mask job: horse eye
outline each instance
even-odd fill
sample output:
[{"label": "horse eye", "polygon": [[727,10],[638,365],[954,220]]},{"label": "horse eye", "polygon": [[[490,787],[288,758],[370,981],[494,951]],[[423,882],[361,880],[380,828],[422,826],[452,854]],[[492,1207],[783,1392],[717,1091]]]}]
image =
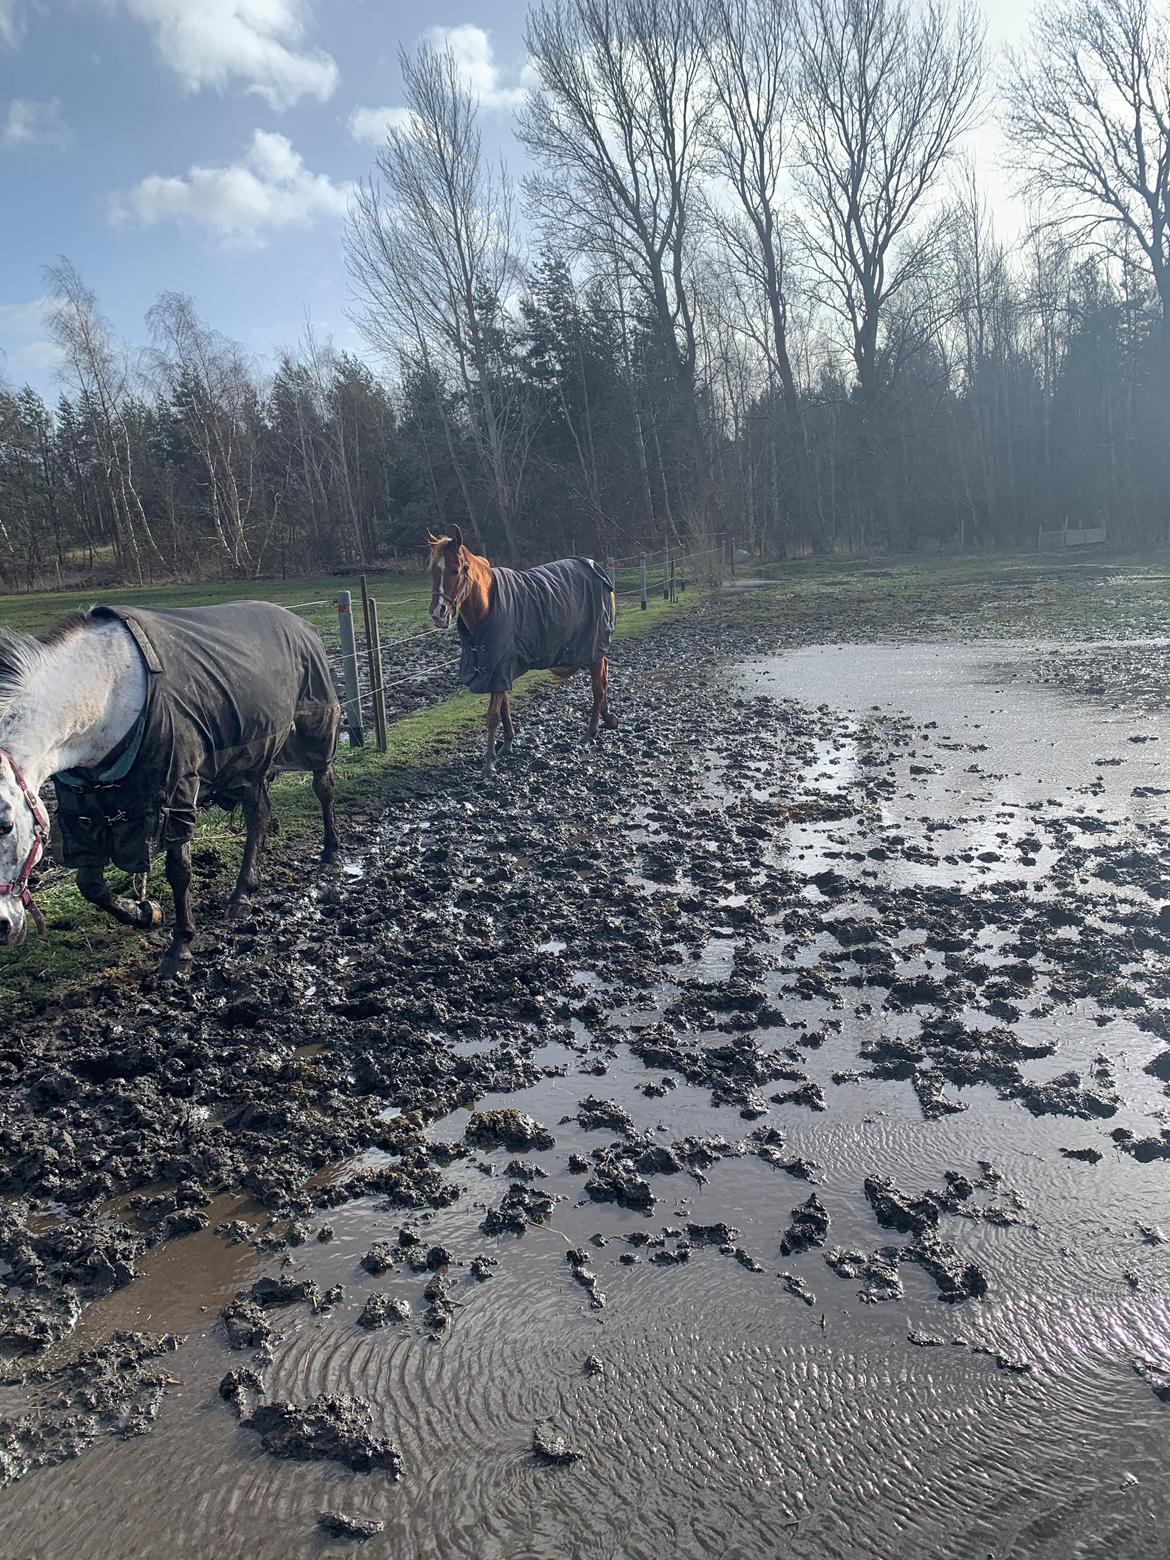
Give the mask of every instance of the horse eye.
[{"label": "horse eye", "polygon": [[0,820],[0,836],[5,836],[12,833],[14,829],[14,823],[10,821]]}]

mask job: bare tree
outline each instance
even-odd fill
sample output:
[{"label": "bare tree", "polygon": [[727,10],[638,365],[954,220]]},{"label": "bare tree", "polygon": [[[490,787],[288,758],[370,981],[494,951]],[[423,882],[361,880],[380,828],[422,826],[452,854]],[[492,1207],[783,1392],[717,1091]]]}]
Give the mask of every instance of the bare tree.
[{"label": "bare tree", "polygon": [[863,405],[871,406],[878,387],[880,333],[886,306],[930,268],[935,249],[918,220],[941,171],[977,112],[984,72],[984,31],[970,0],[961,0],[951,19],[941,0],[927,0],[921,8],[909,0],[808,0],[795,13],[800,72],[798,109],[803,188],[808,200],[807,238],[828,306],[845,320]]},{"label": "bare tree", "polygon": [[1015,165],[1024,174],[1028,190],[1075,237],[1111,235],[1115,254],[1126,238],[1137,244],[1149,266],[1160,303],[1164,330],[1170,335],[1170,12],[1148,0],[1068,0],[1036,9],[1028,51],[1011,54],[1006,85],[1007,123]]},{"label": "bare tree", "polygon": [[705,130],[712,102],[694,10],[688,0],[553,0],[530,13],[526,43],[541,84],[519,116],[518,133],[539,166],[525,186],[537,214],[577,250],[621,271],[641,293],[680,390],[693,437],[692,456],[702,461],[703,444],[695,394],[697,343],[692,263]]},{"label": "bare tree", "polygon": [[64,258],[45,273],[56,302],[48,314],[48,329],[61,354],[81,404],[91,415],[99,442],[99,454],[113,518],[118,549],[133,569],[140,584],[143,578],[143,547],[161,563],[165,561],[155,541],[136,483],[134,453],[127,413],[130,395],[128,366],[112,337],[109,325],[100,312],[95,294],[85,286],[74,265]]},{"label": "bare tree", "polygon": [[249,368],[239,346],[209,328],[197,314],[191,297],[177,293],[162,293],[147,314],[147,323],[156,344],[153,356],[157,377],[165,388],[204,469],[208,509],[214,533],[227,561],[236,572],[246,571],[251,560],[248,532],[254,487],[254,459],[247,444],[248,408],[256,395]]},{"label": "bare tree", "polygon": [[796,72],[794,0],[711,0],[702,34],[704,54],[717,105],[712,121],[713,170],[729,184],[740,214],[733,220],[715,207],[715,223],[731,259],[763,296],[770,328],[762,342],[780,387],[782,404],[791,429],[804,529],[817,551],[824,547],[824,528],[810,467],[801,406],[789,346],[790,280],[788,246],[780,209],[781,185],[787,174],[792,126],[791,99]]},{"label": "bare tree", "polygon": [[517,552],[516,520],[529,433],[518,388],[501,372],[499,336],[504,310],[518,275],[510,182],[504,168],[491,169],[484,156],[478,122],[478,105],[464,85],[452,52],[423,45],[415,55],[400,57],[410,128],[391,128],[377,157],[375,174],[361,185],[352,205],[346,236],[348,264],[355,291],[358,322],[371,342],[392,359],[417,364],[432,375],[437,367],[461,387],[472,434],[509,549]]}]

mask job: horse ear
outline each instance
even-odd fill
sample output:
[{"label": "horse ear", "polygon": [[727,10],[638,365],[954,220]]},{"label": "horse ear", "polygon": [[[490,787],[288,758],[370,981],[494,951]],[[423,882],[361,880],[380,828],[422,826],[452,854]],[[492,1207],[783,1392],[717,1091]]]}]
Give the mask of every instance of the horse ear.
[{"label": "horse ear", "polygon": [[461,547],[464,545],[463,536],[460,526],[456,524],[452,528],[452,539],[457,547]]}]

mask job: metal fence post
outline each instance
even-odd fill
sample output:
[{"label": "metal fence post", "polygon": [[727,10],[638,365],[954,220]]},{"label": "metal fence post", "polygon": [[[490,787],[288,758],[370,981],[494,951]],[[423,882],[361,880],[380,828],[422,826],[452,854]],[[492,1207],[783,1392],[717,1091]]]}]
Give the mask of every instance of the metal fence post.
[{"label": "metal fence post", "polygon": [[647,593],[647,561],[644,553],[640,555],[640,602],[641,610],[646,611],[648,606]]},{"label": "metal fence post", "polygon": [[364,742],[361,716],[360,695],[357,667],[357,654],[352,615],[352,598],[349,590],[338,592],[336,596],[341,644],[342,670],[345,693],[345,718],[351,746],[362,746]]}]

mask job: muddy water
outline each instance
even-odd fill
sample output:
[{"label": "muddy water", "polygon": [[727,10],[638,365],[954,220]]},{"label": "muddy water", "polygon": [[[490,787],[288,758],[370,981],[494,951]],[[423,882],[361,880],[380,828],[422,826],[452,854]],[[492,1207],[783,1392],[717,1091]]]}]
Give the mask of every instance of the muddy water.
[{"label": "muddy water", "polygon": [[[411,1215],[365,1198],[308,1220],[334,1233],[273,1257],[202,1231],[149,1253],[136,1283],[90,1306],[69,1348],[123,1327],[188,1334],[171,1367],[181,1382],[149,1437],[105,1442],[0,1493],[2,1556],[273,1556],[343,1552],[313,1525],[323,1507],[379,1518],[386,1528],[361,1548],[363,1555],[598,1556],[1162,1556],[1170,1552],[1170,1491],[1164,1473],[1170,1410],[1135,1371],[1134,1360],[1170,1361],[1170,1246],[1139,1230],[1170,1227],[1170,1160],[1141,1163],[1116,1148],[1115,1127],[1146,1136],[1167,1119],[1165,1089],[1142,1069],[1163,1043],[1090,996],[1020,1005],[1011,1030],[1046,1053],[1021,1064],[1028,1079],[1112,1077],[1120,1104],[1108,1120],[1032,1114],[985,1082],[947,1089],[962,1110],[927,1120],[909,1080],[843,1079],[883,1040],[914,1037],[923,1017],[834,963],[833,920],[874,920],[906,978],[944,973],[946,957],[919,934],[914,909],[926,891],[1059,899],[1074,870],[1086,922],[1110,923],[1147,897],[1130,883],[1099,880],[1076,842],[1147,843],[1165,825],[1167,798],[1131,795],[1165,781],[1170,722],[1073,702],[997,677],[1014,645],[819,648],[742,664],[729,691],[777,701],[776,744],[713,750],[699,767],[704,807],[731,811],[742,797],[801,806],[755,847],[760,865],[796,873],[797,922],[771,911],[745,926],[753,889],[718,881],[718,848],[704,843],[702,810],[680,821],[661,806],[629,827],[655,849],[688,834],[682,881],[665,886],[628,869],[648,901],[702,891],[710,907],[698,940],[680,914],[674,957],[642,991],[627,982],[600,1031],[576,1022],[535,1055],[544,1075],[532,1088],[475,1102],[524,1109],[552,1129],[557,1146],[524,1154],[556,1202],[549,1226],[491,1239],[478,1226],[510,1182],[508,1149],[478,1150],[445,1172],[462,1195],[448,1208]],[[301,1402],[339,1390],[365,1398],[405,1458],[402,1481],[269,1457],[215,1395],[221,1373],[249,1359],[226,1349],[217,1313],[236,1291],[282,1265],[346,1295],[328,1315],[298,1304],[270,1314],[281,1332],[265,1381],[269,1395]],[[828,1109],[770,1100],[786,1083],[764,1083],[761,1116],[634,1056],[627,1043],[708,990],[715,1000],[746,953],[760,960],[767,1022],[744,1033],[763,1048],[794,1047]],[[944,1186],[948,1171],[985,1184],[938,1228],[987,1278],[984,1296],[946,1305],[923,1268],[902,1264],[903,1297],[874,1304],[824,1262],[826,1251],[905,1242],[876,1222],[862,1182],[883,1175],[912,1195]],[[690,1134],[740,1145],[704,1173],[650,1176],[658,1201],[650,1214],[588,1200],[569,1161],[615,1139],[570,1120],[588,1094],[619,1103],[637,1131],[668,1144]],[[359,1265],[374,1239],[393,1239],[404,1223],[453,1251],[454,1322],[439,1342],[415,1320],[368,1334],[355,1319],[376,1288],[423,1308],[423,1277],[402,1270],[372,1280]],[[792,1210],[815,1191],[831,1220],[826,1247],[779,1255]],[[604,989],[605,973],[575,965],[577,939],[551,923],[542,949],[569,988]],[[713,1246],[692,1245],[685,1263],[649,1260],[682,1247],[677,1231],[723,1220],[759,1272]],[[784,1134],[784,1153],[816,1164],[811,1185],[750,1152],[749,1133],[765,1126]],[[534,1423],[554,1420],[580,1458],[569,1467],[542,1465],[530,1453]],[[821,722],[802,726],[799,767],[783,737],[788,700],[829,707]],[[586,1250],[607,1303],[595,1309],[565,1259],[576,1246]],[[1007,934],[990,915],[967,950],[994,964]],[[432,1124],[432,1138],[458,1144],[469,1116],[460,1110]],[[466,1263],[485,1252],[500,1263],[485,1283],[468,1277]],[[955,1016],[978,1031],[998,1022],[983,1003]],[[212,1223],[256,1211],[226,1198],[209,1210]],[[690,1024],[697,1044],[726,1044],[727,1031]],[[847,880],[831,898],[811,880],[829,871]],[[814,1303],[793,1296],[779,1274],[802,1279]],[[1085,1147],[1103,1154],[1098,1164],[1062,1156]],[[815,991],[799,975],[829,969]]]}]

